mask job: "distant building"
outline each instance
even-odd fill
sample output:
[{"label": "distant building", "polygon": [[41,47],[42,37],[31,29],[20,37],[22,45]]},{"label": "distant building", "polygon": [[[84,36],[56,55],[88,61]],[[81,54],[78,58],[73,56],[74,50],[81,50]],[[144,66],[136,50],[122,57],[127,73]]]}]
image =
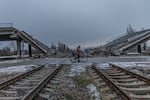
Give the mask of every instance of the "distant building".
[{"label": "distant building", "polygon": [[69,51],[69,47],[67,46],[63,43],[58,42],[58,51],[64,52],[65,51]]},{"label": "distant building", "polygon": [[52,42],[51,47],[51,49],[56,50],[57,49],[56,44],[55,46]]}]

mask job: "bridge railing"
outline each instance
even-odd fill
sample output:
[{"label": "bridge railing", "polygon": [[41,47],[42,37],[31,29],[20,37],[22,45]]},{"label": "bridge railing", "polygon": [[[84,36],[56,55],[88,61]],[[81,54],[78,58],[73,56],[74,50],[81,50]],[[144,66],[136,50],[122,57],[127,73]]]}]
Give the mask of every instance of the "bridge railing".
[{"label": "bridge railing", "polygon": [[0,23],[0,28],[13,27],[13,23]]}]

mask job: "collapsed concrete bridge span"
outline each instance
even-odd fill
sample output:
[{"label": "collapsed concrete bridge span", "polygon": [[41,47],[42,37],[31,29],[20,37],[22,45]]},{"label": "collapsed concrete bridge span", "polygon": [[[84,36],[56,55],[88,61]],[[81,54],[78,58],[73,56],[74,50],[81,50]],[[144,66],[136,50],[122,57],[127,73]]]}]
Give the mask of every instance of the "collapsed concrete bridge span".
[{"label": "collapsed concrete bridge span", "polygon": [[47,56],[50,55],[52,55],[52,53],[49,47],[44,44],[38,40],[34,38],[30,35],[27,33],[23,31],[21,31],[13,27],[0,27],[0,41],[17,41],[17,53],[21,58],[21,41],[25,41],[23,42],[28,43],[29,47],[29,53],[30,57],[32,56],[31,47],[33,47],[37,50],[43,54]]},{"label": "collapsed concrete bridge span", "polygon": [[141,46],[140,45],[145,42],[149,40],[150,38],[150,29],[146,30],[144,30],[128,34],[125,34],[125,35],[118,38],[104,45],[103,48],[110,49],[116,53],[116,54],[120,54],[136,46],[138,47],[138,52],[142,53],[141,52],[141,50],[139,50]]}]

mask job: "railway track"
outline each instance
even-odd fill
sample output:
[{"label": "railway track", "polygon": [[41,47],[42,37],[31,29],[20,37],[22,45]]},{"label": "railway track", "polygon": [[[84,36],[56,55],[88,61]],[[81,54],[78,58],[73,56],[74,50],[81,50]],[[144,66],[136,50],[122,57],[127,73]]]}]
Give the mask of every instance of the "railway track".
[{"label": "railway track", "polygon": [[52,66],[48,65],[49,66],[42,65],[44,66],[41,66],[32,70],[19,75],[15,77],[0,84],[0,100],[33,100],[38,94],[45,86],[59,71],[62,67],[62,64],[61,66],[51,65]]},{"label": "railway track", "polygon": [[[111,100],[144,100],[150,100],[150,79],[143,76],[130,71],[115,65],[111,64],[110,63],[110,67],[104,68],[97,68],[94,65],[90,68],[94,70],[91,73],[94,78],[93,78],[98,86],[102,88],[106,87],[107,93],[107,94],[111,91],[114,95],[107,100]],[[114,93],[115,91],[115,95]]]},{"label": "railway track", "polygon": [[94,71],[96,70],[93,70],[93,67],[89,68],[87,70],[91,79],[94,84],[95,82],[95,84],[98,89],[97,89],[100,93],[100,95],[101,99],[99,100],[122,100],[122,97],[118,95],[120,94],[117,94],[116,90],[115,92],[114,89],[111,88],[109,84],[108,86],[107,80],[106,82],[103,77],[100,77],[102,76],[98,74]]},{"label": "railway track", "polygon": [[62,69],[50,80],[49,81],[45,86],[39,93],[36,97],[35,100],[66,100],[66,94],[69,94],[71,97],[76,98],[74,95],[76,94],[72,94],[70,90],[72,87],[68,86],[72,84],[73,83],[69,83],[71,82],[67,80],[69,79],[66,79],[66,73],[69,73],[67,72],[69,67],[68,65],[64,65],[64,67],[62,67]]}]

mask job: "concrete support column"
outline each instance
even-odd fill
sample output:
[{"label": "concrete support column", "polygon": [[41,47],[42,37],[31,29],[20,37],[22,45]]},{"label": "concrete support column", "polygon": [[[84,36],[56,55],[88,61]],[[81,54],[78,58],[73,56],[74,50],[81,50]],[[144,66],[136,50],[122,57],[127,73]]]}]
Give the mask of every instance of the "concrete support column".
[{"label": "concrete support column", "polygon": [[142,53],[142,49],[140,43],[137,48],[138,52],[138,53]]},{"label": "concrete support column", "polygon": [[148,50],[147,49],[147,43],[145,42],[144,41],[143,46],[144,51]]},{"label": "concrete support column", "polygon": [[22,44],[21,47],[21,54],[24,59],[25,54],[24,45],[24,39],[21,44]]},{"label": "concrete support column", "polygon": [[29,53],[29,57],[32,57],[32,48],[30,44],[28,44]]},{"label": "concrete support column", "polygon": [[19,40],[17,40],[17,55],[20,59],[21,57],[21,41]]}]

